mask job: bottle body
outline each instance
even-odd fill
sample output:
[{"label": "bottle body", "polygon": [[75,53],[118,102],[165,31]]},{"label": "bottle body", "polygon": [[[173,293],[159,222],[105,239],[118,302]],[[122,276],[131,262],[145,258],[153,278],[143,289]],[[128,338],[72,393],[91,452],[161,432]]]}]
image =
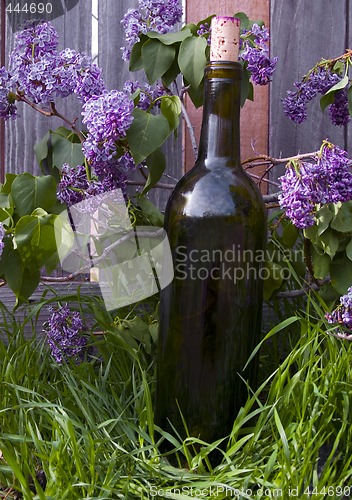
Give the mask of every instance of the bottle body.
[{"label": "bottle body", "polygon": [[173,282],[161,293],[159,343],[158,347],[155,421],[161,428],[173,433],[173,426],[183,438],[188,434],[210,443],[230,433],[237,412],[247,399],[248,391],[244,380],[248,380],[251,387],[255,384],[258,366],[257,360],[252,361],[244,373],[243,368],[260,338],[262,295],[261,270],[266,237],[266,215],[261,195],[253,182],[241,167],[239,157],[239,67],[230,64],[225,72],[221,63],[215,71],[212,65],[206,85],[206,97],[209,101],[204,113],[199,157],[194,168],[181,179],[170,198],[165,215],[165,227],[170,241],[175,275]]}]

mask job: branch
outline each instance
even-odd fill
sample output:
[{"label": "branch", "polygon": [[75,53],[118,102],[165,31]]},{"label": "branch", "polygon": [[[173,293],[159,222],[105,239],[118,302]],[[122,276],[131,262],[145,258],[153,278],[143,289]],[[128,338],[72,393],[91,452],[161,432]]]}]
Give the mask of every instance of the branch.
[{"label": "branch", "polygon": [[197,141],[194,133],[194,129],[192,125],[191,121],[186,108],[183,101],[183,96],[185,92],[185,88],[181,93],[180,98],[182,114],[184,118],[189,135],[192,147],[194,158],[196,160],[198,156],[198,150]]},{"label": "branch", "polygon": [[34,110],[47,117],[55,116],[59,118],[65,122],[75,133],[80,140],[81,144],[85,141],[85,137],[77,127],[76,128],[75,122],[76,121],[72,122],[62,114],[58,112],[53,102],[50,103],[51,109],[50,111],[46,111],[42,109],[22,95],[18,95],[18,100],[23,102],[30,106]]}]

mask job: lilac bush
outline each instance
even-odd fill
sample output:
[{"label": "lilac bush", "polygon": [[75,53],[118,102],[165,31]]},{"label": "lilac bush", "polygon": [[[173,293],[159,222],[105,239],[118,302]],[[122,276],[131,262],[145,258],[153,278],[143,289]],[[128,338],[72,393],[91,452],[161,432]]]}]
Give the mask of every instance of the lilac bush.
[{"label": "lilac bush", "polygon": [[286,214],[296,226],[303,229],[312,226],[315,222],[315,217],[316,205],[321,204],[343,202],[352,199],[352,174],[351,170],[352,162],[348,157],[347,152],[325,141],[320,151],[314,159],[314,162],[292,161],[287,165],[285,175],[280,178],[281,188],[281,192],[279,198],[280,207],[286,211]]},{"label": "lilac bush", "polygon": [[145,34],[149,31],[156,31],[162,34],[169,32],[174,28],[175,24],[181,21],[183,12],[182,7],[179,0],[139,0],[137,9],[129,9],[122,21],[125,33],[126,46],[121,48],[122,52],[122,56],[124,60],[129,60],[132,46],[140,40],[140,35]]},{"label": "lilac bush", "polygon": [[86,350],[87,338],[84,334],[85,327],[80,313],[76,311],[72,312],[67,304],[57,308],[51,307],[49,309],[50,315],[46,327],[47,341],[50,347],[52,355],[56,363],[61,364],[67,362],[70,358],[78,364],[83,358]]},{"label": "lilac bush", "polygon": [[59,36],[50,22],[39,23],[29,22],[22,31],[17,32],[15,47],[10,56],[9,72],[13,88],[19,93],[36,104],[41,103],[45,106],[57,97],[66,97],[74,93],[84,102],[94,95],[100,94],[105,90],[105,85],[101,77],[101,70],[94,64],[89,56],[77,52],[67,48],[59,53],[58,48]]},{"label": "lilac bush", "polygon": [[278,58],[276,57],[270,58],[269,53],[269,30],[264,26],[261,27],[255,22],[250,30],[245,30],[241,33],[242,51],[240,54],[240,59],[247,62],[247,68],[250,72],[252,81],[258,85],[266,85],[270,82],[274,72]]},{"label": "lilac bush", "polygon": [[[318,94],[323,95],[343,78],[339,73],[332,71],[330,65],[317,65],[308,74],[303,77],[301,81],[295,83],[296,91],[287,91],[287,95],[283,101],[283,106],[284,112],[289,118],[297,123],[301,123],[307,119],[307,104],[315,98]],[[344,125],[348,123],[349,118],[347,94],[344,91],[335,93],[335,100],[329,107],[330,116],[333,123],[337,125]]]},{"label": "lilac bush", "polygon": [[15,105],[15,101],[13,97],[11,99],[11,95],[13,87],[13,80],[10,74],[3,66],[0,70],[0,117],[6,120],[10,118],[16,118],[17,110],[17,106]]},{"label": "lilac bush", "polygon": [[347,292],[348,293],[340,297],[340,303],[331,313],[327,313],[325,317],[326,317],[328,323],[341,326],[334,333],[336,336],[350,340],[352,340],[352,287],[349,287]]}]

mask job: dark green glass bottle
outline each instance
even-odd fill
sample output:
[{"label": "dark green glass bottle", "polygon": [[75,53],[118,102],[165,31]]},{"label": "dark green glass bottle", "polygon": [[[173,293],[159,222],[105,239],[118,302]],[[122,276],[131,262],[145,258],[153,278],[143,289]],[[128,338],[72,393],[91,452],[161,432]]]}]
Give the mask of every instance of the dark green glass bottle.
[{"label": "dark green glass bottle", "polygon": [[259,360],[255,359],[242,371],[251,353],[260,340],[262,300],[262,270],[266,236],[266,213],[261,194],[252,180],[241,167],[239,122],[241,65],[237,62],[225,61],[212,61],[205,67],[205,91],[203,117],[198,158],[194,167],[180,180],[171,196],[166,209],[165,224],[172,252],[175,274],[173,281],[161,294],[159,342],[158,346],[155,421],[162,429],[172,433],[174,427],[181,436],[186,437],[185,421],[189,435],[211,442],[230,433],[237,413],[248,397],[247,384],[241,379],[248,380],[251,387],[255,387]]}]

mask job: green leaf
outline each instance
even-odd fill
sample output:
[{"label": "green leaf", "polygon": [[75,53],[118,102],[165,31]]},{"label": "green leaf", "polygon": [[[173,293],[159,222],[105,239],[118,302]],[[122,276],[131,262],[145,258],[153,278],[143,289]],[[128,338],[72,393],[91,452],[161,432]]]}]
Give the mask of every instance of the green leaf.
[{"label": "green leaf", "polygon": [[241,83],[241,107],[243,107],[247,99],[253,101],[254,97],[253,92],[253,85],[251,81],[250,82],[251,74],[246,68],[244,65],[243,69]]},{"label": "green leaf", "polygon": [[335,92],[328,93],[324,94],[320,99],[320,106],[323,113],[325,109],[326,109],[326,107],[330,105],[334,102],[335,96]]},{"label": "green leaf", "polygon": [[165,73],[170,67],[174,61],[176,53],[176,50],[173,46],[165,45],[156,39],[149,39],[143,46],[141,50],[143,65],[149,83],[153,83]]},{"label": "green leaf", "polygon": [[243,12],[236,12],[233,17],[240,19],[240,23],[241,29],[247,29],[250,25],[251,23],[249,17]]},{"label": "green leaf", "polygon": [[165,170],[166,166],[166,162],[165,157],[163,153],[160,149],[156,149],[147,159],[146,162],[148,167],[149,173],[146,183],[140,195],[145,195],[151,188],[155,186],[162,176]]},{"label": "green leaf", "polygon": [[346,294],[348,289],[352,284],[352,262],[348,259],[344,258],[340,258],[334,260],[331,264],[330,271],[331,281],[333,286],[337,292],[341,295]]},{"label": "green leaf", "polygon": [[[198,108],[202,106],[204,101],[204,81],[203,79],[200,85],[197,89],[195,89],[191,86],[189,87],[187,91],[195,107]],[[185,78],[184,82],[186,87],[188,86],[188,83]]]},{"label": "green leaf", "polygon": [[295,225],[290,222],[286,222],[284,227],[283,230],[281,240],[283,245],[284,245],[289,248],[292,248],[297,239],[297,238],[299,234],[299,230]]},{"label": "green leaf", "polygon": [[21,257],[22,261],[26,267],[33,270],[42,268],[47,262],[50,259],[56,254],[57,250],[54,228],[54,223],[56,216],[52,215],[39,215],[44,213],[44,211],[35,210],[33,215],[26,215],[19,220],[15,228],[14,235],[14,240]]},{"label": "green leaf", "polygon": [[39,165],[42,171],[43,171],[43,167],[45,164],[49,154],[49,143],[51,136],[50,132],[47,132],[45,135],[39,142],[35,144],[34,149],[35,154],[37,162]]},{"label": "green leaf", "polygon": [[207,42],[204,37],[198,37],[192,36],[187,38],[181,43],[179,51],[178,62],[181,71],[187,81],[194,89],[198,89],[204,75],[204,69],[207,62],[206,54]]},{"label": "green leaf", "polygon": [[150,38],[159,40],[161,42],[166,45],[171,45],[178,42],[181,42],[186,38],[192,35],[191,31],[188,27],[184,27],[186,28],[177,32],[172,32],[164,34],[161,34],[157,32],[153,31],[148,32],[147,35]]},{"label": "green leaf", "polygon": [[37,269],[27,269],[23,264],[18,250],[13,250],[8,254],[6,256],[6,264],[4,272],[4,277],[8,285],[15,295],[16,299],[16,307],[27,301],[28,299],[36,289],[40,281],[40,271]]},{"label": "green leaf", "polygon": [[143,44],[149,39],[146,35],[141,35],[140,37],[140,41],[134,44],[131,51],[129,63],[129,71],[137,71],[143,69],[143,64],[141,52]]},{"label": "green leaf", "polygon": [[5,177],[5,183],[1,185],[0,193],[10,194],[11,192],[12,184],[18,175],[19,174],[15,174],[7,173]]},{"label": "green leaf", "polygon": [[137,202],[143,213],[148,219],[151,225],[162,227],[164,222],[164,217],[163,215],[153,203],[148,199],[144,197],[140,197],[142,198],[138,198]]},{"label": "green leaf", "polygon": [[352,261],[352,238],[349,243],[347,245],[345,250],[346,252],[347,257]]},{"label": "green leaf", "polygon": [[263,294],[265,300],[269,300],[275,291],[279,289],[283,283],[282,270],[282,266],[275,262],[271,261],[266,261],[266,268],[268,272],[268,277],[264,281],[264,285]]},{"label": "green leaf", "polygon": [[338,249],[339,244],[339,240],[338,237],[334,231],[330,229],[327,229],[323,234],[319,236],[319,238],[317,242],[323,249],[326,254],[327,254],[333,259]]},{"label": "green leaf", "polygon": [[346,202],[342,203],[330,225],[331,228],[343,233],[352,231],[352,202]]},{"label": "green leaf", "polygon": [[177,58],[175,58],[172,64],[168,70],[163,74],[162,78],[162,82],[165,87],[169,87],[170,86],[172,82],[174,82],[180,73],[180,69],[179,67]]},{"label": "green leaf", "polygon": [[40,207],[47,211],[56,203],[56,183],[54,178],[50,175],[42,176],[33,176],[28,173],[24,173],[17,176],[13,182],[11,192],[16,210],[20,217],[32,213],[36,208]]},{"label": "green leaf", "polygon": [[329,226],[332,219],[333,219],[335,210],[334,206],[330,204],[326,204],[321,207],[316,213],[317,225],[317,231],[316,236],[318,237],[326,231]]},{"label": "green leaf", "polygon": [[127,138],[133,158],[136,164],[140,163],[164,143],[171,131],[167,119],[162,115],[153,115],[138,108],[135,108],[133,112],[134,119],[130,127],[127,132]]},{"label": "green leaf", "polygon": [[335,91],[343,89],[348,85],[349,81],[347,69],[344,76],[344,77],[327,91],[325,94],[326,95]]},{"label": "green leaf", "polygon": [[162,97],[161,102],[161,112],[166,119],[168,120],[170,128],[173,130],[177,128],[179,124],[179,118],[181,111],[181,102],[179,97],[175,95],[171,96],[167,95]]},{"label": "green leaf", "polygon": [[81,143],[73,142],[67,137],[56,131],[52,133],[52,162],[54,167],[55,165],[60,171],[64,163],[67,163],[71,166],[83,165],[85,160],[82,150]]},{"label": "green leaf", "polygon": [[314,273],[314,277],[318,279],[323,279],[329,275],[330,273],[330,268],[331,260],[329,256],[325,253],[321,255],[315,249],[312,245],[311,250],[312,261]]},{"label": "green leaf", "polygon": [[352,117],[352,86],[350,86],[348,90],[348,103],[349,113]]}]

